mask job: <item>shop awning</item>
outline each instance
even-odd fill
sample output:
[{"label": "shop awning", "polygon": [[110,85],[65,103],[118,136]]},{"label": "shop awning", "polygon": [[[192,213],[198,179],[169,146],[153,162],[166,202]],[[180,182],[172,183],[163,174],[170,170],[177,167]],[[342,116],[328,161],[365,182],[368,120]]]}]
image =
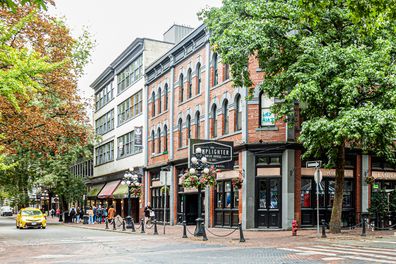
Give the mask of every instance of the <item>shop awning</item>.
[{"label": "shop awning", "polygon": [[128,189],[127,185],[124,185],[120,184],[114,192],[113,194],[113,198],[116,199],[120,199],[127,198],[128,193]]},{"label": "shop awning", "polygon": [[95,185],[92,185],[92,186],[87,189],[89,189],[87,195],[87,197],[97,197],[97,196],[102,189],[104,185],[105,184],[99,184]]},{"label": "shop awning", "polygon": [[120,184],[120,180],[116,180],[118,181],[114,181],[106,183],[106,184],[98,195],[98,197],[99,199],[112,198],[113,194],[115,190],[118,186]]}]

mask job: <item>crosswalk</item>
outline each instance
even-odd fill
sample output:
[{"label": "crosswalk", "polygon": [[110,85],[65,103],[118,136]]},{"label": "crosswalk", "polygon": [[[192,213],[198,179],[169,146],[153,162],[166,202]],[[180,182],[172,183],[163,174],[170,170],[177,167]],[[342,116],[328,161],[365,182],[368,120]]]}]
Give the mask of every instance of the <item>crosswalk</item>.
[{"label": "crosswalk", "polygon": [[290,248],[278,248],[280,249],[292,252],[298,255],[309,256],[317,256],[321,258],[321,260],[326,262],[328,261],[335,262],[340,261],[340,263],[348,259],[373,263],[396,263],[396,249],[388,248],[384,248],[361,246],[346,245],[336,244],[322,244],[324,245],[302,246]]}]

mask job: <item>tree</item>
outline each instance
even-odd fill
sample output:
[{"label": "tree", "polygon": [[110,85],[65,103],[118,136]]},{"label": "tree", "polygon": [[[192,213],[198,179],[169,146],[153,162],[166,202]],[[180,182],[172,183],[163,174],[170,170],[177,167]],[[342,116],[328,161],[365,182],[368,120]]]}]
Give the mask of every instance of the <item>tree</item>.
[{"label": "tree", "polygon": [[[389,160],[394,161],[394,136],[396,132],[396,80],[394,59],[396,50],[394,31],[395,27],[394,10],[385,0],[343,1],[308,0],[290,1],[234,0],[224,0],[222,7],[203,10],[201,16],[210,31],[210,41],[214,50],[220,54],[224,63],[230,64],[234,85],[247,87],[251,92],[254,85],[258,85],[268,96],[280,99],[272,110],[279,119],[287,117],[290,126],[294,124],[295,104],[298,102],[302,119],[302,129],[298,139],[305,149],[304,157],[319,157],[325,155],[328,159],[328,165],[336,168],[336,185],[330,225],[330,230],[334,233],[341,232],[341,219],[343,195],[345,155],[346,148],[357,148],[366,153],[370,151]],[[254,84],[250,78],[250,73],[256,69],[249,68],[249,59],[258,59],[260,67],[266,75],[262,84]]]},{"label": "tree", "polygon": [[0,7],[7,9],[8,9],[14,12],[17,10],[18,6],[24,6],[28,4],[37,6],[39,8],[47,9],[47,2],[49,1],[43,0],[0,0]]}]

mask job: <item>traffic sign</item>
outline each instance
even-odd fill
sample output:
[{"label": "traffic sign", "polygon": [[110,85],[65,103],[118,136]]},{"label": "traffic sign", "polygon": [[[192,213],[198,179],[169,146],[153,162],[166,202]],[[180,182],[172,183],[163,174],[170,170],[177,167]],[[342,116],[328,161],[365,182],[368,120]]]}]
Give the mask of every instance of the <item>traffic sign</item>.
[{"label": "traffic sign", "polygon": [[307,161],[306,163],[306,167],[309,168],[320,168],[321,166],[321,161]]},{"label": "traffic sign", "polygon": [[321,170],[317,169],[316,171],[315,169],[314,178],[314,179],[317,184],[321,182],[322,180],[322,174]]}]

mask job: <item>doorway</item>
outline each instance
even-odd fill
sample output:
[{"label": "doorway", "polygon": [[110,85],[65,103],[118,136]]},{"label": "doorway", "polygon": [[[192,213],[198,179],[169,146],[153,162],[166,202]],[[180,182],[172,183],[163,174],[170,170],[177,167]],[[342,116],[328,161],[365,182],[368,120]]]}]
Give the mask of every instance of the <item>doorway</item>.
[{"label": "doorway", "polygon": [[256,222],[256,227],[261,228],[270,228],[272,227],[281,228],[281,178],[277,177],[278,178],[258,178],[256,181]]}]

